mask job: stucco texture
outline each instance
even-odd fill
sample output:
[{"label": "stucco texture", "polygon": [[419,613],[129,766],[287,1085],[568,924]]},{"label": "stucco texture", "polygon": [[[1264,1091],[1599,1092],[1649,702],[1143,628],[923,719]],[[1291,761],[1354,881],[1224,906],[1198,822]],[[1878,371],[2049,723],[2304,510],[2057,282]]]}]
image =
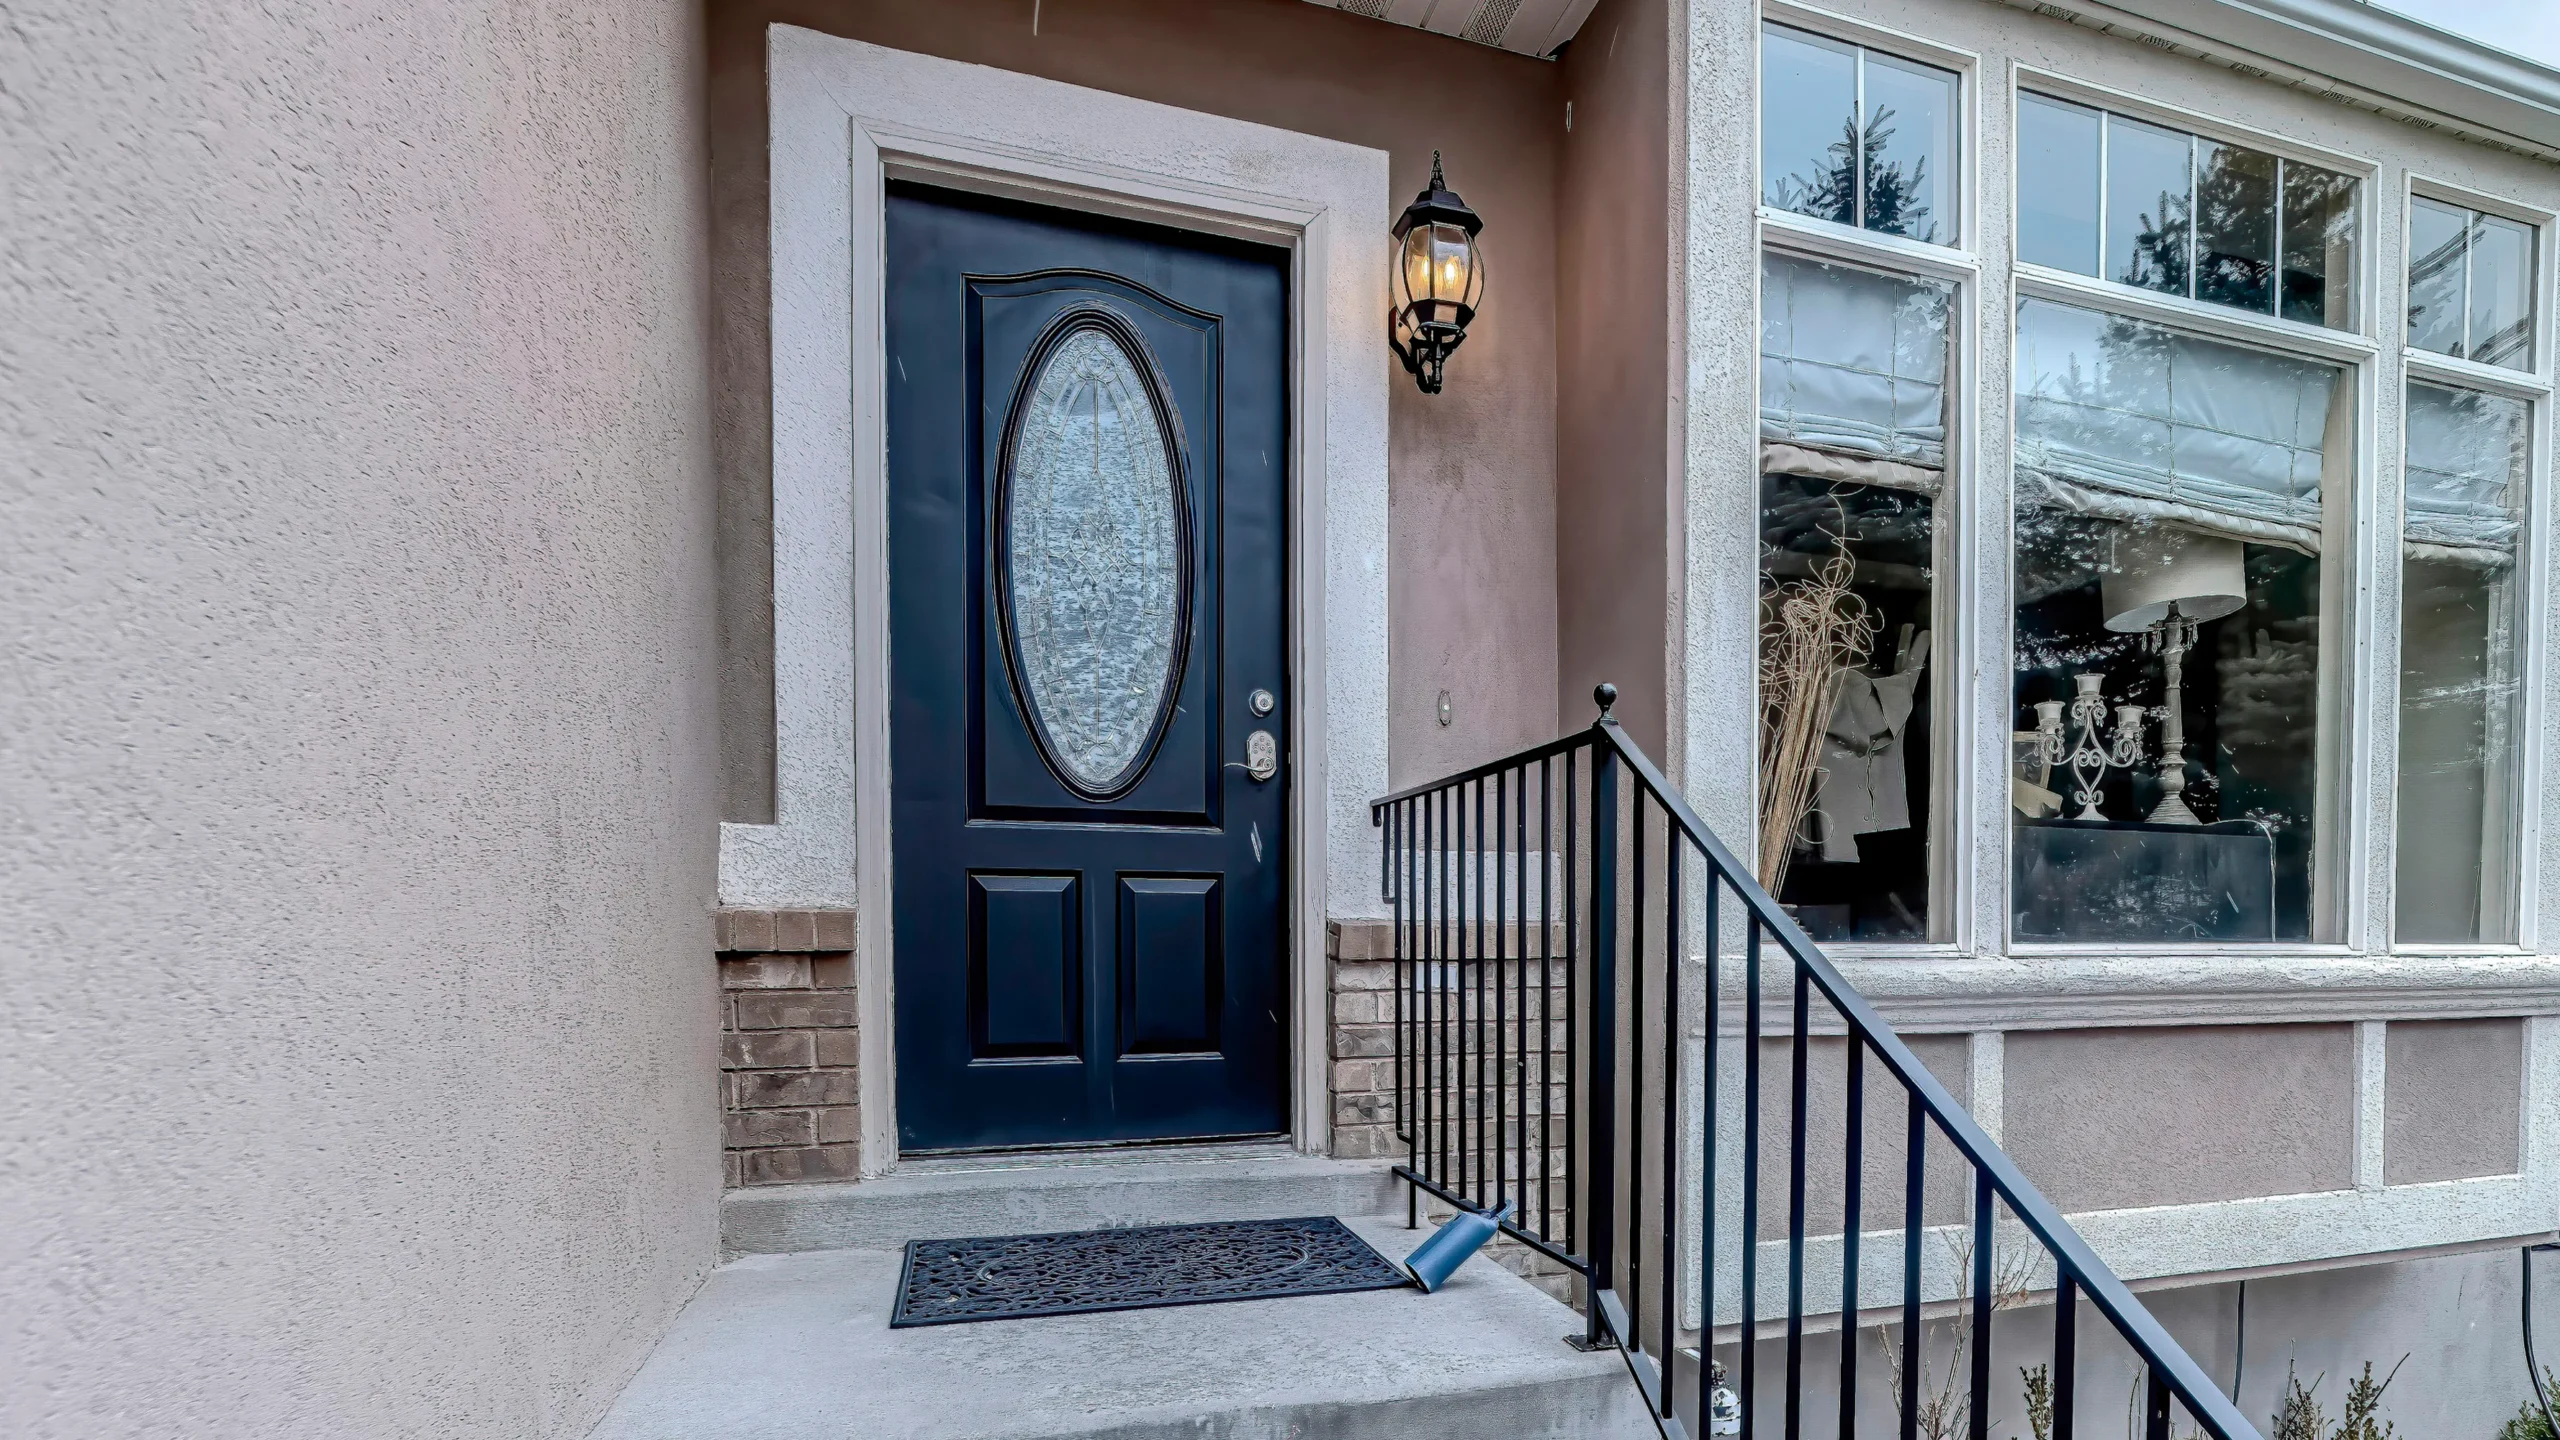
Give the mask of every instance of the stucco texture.
[{"label": "stucco texture", "polygon": [[[1438,396],[1424,396],[1396,369],[1390,381],[1390,693],[1390,774],[1401,786],[1551,738],[1555,717],[1555,171],[1564,115],[1556,65],[1292,0],[1079,0],[1035,10],[1032,0],[719,0],[708,7],[715,207],[715,337],[721,529],[725,819],[757,823],[774,819],[766,27],[779,23],[1382,149],[1390,153],[1392,214],[1424,186],[1434,147],[1444,152],[1448,182],[1486,219],[1487,299]],[[1451,691],[1450,725],[1437,723],[1437,698]],[[1380,232],[1372,258],[1384,270],[1391,242]]]},{"label": "stucco texture", "polygon": [[717,783],[699,18],[683,3],[124,7],[23,0],[0,31],[0,925],[0,1433],[15,1437],[557,1436],[584,1433],[714,1256],[719,1176],[710,921]]}]

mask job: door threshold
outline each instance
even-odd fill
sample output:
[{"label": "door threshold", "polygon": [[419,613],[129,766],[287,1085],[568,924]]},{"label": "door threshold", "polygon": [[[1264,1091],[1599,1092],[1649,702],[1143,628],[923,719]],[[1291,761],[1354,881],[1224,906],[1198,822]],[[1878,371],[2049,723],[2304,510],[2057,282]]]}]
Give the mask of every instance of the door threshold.
[{"label": "door threshold", "polygon": [[1274,1133],[1269,1135],[1152,1141],[1103,1142],[1075,1145],[911,1152],[901,1156],[896,1167],[899,1172],[922,1173],[1115,1165],[1122,1164],[1203,1163],[1295,1153],[1288,1135]]}]

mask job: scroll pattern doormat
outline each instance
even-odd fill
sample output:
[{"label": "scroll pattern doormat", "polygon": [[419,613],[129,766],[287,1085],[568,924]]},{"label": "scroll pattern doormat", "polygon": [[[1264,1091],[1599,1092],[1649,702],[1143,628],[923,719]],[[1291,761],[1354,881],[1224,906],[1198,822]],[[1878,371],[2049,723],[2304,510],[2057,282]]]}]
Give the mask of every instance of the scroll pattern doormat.
[{"label": "scroll pattern doormat", "polygon": [[1308,1217],[1094,1230],[1051,1234],[910,1241],[890,1324],[892,1328],[1393,1288],[1411,1283],[1404,1273],[1334,1217]]}]

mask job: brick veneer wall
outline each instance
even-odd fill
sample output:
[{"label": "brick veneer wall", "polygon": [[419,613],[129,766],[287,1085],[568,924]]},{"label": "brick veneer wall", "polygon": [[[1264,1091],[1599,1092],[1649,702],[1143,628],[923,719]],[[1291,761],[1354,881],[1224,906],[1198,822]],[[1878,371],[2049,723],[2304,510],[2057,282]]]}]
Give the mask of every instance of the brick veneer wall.
[{"label": "brick veneer wall", "polygon": [[[1342,1159],[1405,1158],[1405,1145],[1397,1138],[1394,1088],[1395,1012],[1393,937],[1389,924],[1377,921],[1335,921],[1328,925],[1330,1076],[1333,1156]],[[1576,1304],[1571,1274],[1556,1262],[1505,1237],[1488,1248],[1486,1254],[1566,1302]],[[1548,1045],[1560,1073],[1565,1052],[1564,1001],[1559,969],[1550,1001],[1554,1018]],[[1547,1163],[1560,1197],[1564,1163],[1561,1134],[1540,1135],[1533,1121],[1528,1144],[1550,1146]],[[1426,1213],[1436,1220],[1454,1213],[1442,1203],[1426,1200]],[[1523,1122],[1515,1116],[1506,1126],[1514,1136]],[[1562,1105],[1560,1083],[1550,1104]]]},{"label": "brick veneer wall", "polygon": [[721,985],[724,1182],[728,1187],[853,1179],[858,1175],[857,1024],[852,966],[853,918],[851,911],[723,911],[717,913],[715,929]]}]

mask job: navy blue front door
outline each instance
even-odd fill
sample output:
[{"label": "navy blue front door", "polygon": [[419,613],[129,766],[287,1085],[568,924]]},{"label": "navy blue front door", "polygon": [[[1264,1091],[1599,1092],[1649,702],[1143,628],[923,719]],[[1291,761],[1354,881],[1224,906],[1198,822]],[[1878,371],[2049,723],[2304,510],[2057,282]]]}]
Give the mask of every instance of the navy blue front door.
[{"label": "navy blue front door", "polygon": [[1269,1134],[1285,1129],[1286,660],[1286,252],[894,183],[886,218],[896,1058],[901,1147],[909,1151]]}]

